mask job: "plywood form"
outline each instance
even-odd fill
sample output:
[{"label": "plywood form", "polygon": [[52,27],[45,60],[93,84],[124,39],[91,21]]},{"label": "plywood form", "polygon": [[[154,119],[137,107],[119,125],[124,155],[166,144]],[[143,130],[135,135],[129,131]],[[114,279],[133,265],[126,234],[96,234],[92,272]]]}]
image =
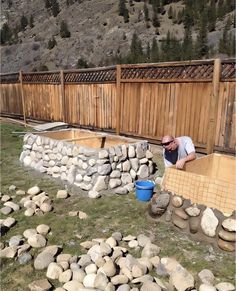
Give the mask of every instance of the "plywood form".
[{"label": "plywood form", "polygon": [[[225,213],[230,213],[236,210],[236,201],[235,197],[236,189],[236,158],[214,154],[188,163],[188,171],[191,167],[192,162],[192,172],[179,170],[173,167],[167,168],[165,171],[163,186],[165,189],[192,201],[192,203],[204,204],[209,207],[216,208]],[[206,171],[204,170],[205,166],[208,167]],[[210,164],[207,166],[207,161]],[[202,163],[201,168],[199,165]],[[199,169],[197,174],[197,168]]]}]

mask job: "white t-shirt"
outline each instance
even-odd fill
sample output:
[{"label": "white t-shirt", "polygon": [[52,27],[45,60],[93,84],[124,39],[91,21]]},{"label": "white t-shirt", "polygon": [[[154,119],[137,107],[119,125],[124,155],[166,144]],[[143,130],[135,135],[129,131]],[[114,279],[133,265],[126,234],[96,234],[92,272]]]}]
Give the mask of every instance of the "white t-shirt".
[{"label": "white t-shirt", "polygon": [[[179,160],[185,157],[190,154],[190,153],[195,152],[195,148],[191,138],[187,136],[184,136],[176,138],[178,140],[179,144],[177,149],[177,153],[178,155],[177,160]],[[173,165],[173,163],[172,163],[165,158],[165,149],[163,149],[163,155],[164,159],[165,167],[169,167]]]}]

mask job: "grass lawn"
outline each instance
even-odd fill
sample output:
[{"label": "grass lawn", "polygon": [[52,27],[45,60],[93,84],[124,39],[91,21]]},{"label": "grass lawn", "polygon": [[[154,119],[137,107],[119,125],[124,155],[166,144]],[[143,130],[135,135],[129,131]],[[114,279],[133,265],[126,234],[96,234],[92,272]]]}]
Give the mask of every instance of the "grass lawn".
[{"label": "grass lawn", "polygon": [[[19,161],[22,145],[22,137],[12,134],[13,131],[25,131],[25,128],[17,125],[1,123],[1,192],[5,194],[13,195],[13,201],[17,203],[23,197],[18,197],[14,195],[15,191],[9,192],[9,186],[13,184],[19,189],[25,190],[37,184],[42,190],[46,191],[53,200],[54,210],[43,216],[24,217],[24,208],[17,212],[13,212],[10,216],[14,217],[17,221],[16,225],[10,229],[6,235],[2,237],[2,242],[7,242],[13,235],[22,234],[26,228],[33,228],[42,223],[48,224],[51,228],[51,233],[47,235],[48,245],[53,244],[62,245],[64,253],[79,254],[86,253],[79,247],[82,241],[89,240],[98,237],[109,237],[114,231],[120,231],[124,236],[129,234],[136,235],[143,233],[152,237],[157,245],[161,247],[160,257],[169,256],[175,258],[194,275],[206,268],[210,269],[214,274],[217,281],[223,281],[234,282],[234,256],[213,248],[209,245],[192,241],[184,234],[180,232],[173,227],[160,223],[149,217],[147,213],[147,204],[137,201],[133,192],[128,195],[120,196],[111,193],[107,193],[101,199],[95,200],[86,197],[86,192],[73,188],[68,187],[72,195],[66,200],[56,199],[56,194],[59,189],[65,189],[63,183],[33,170],[22,167]],[[29,283],[37,279],[46,278],[46,271],[36,271],[33,267],[33,261],[25,265],[20,265],[18,261],[14,259],[1,259],[1,291],[10,290],[26,290]],[[88,214],[88,219],[80,221],[78,217],[68,217],[68,211],[81,210]],[[160,156],[154,156],[158,166],[163,172],[163,164],[161,164]],[[29,252],[33,255],[40,251],[39,250],[33,249]],[[133,254],[138,256],[139,252],[129,251]],[[6,217],[1,215],[1,219]]]}]

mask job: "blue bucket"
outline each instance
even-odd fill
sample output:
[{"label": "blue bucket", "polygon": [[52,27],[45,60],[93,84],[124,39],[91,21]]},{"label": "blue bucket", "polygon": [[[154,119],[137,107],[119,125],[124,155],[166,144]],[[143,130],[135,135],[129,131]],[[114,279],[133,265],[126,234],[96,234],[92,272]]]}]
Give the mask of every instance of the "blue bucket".
[{"label": "blue bucket", "polygon": [[137,181],[135,182],[136,192],[136,196],[138,200],[143,201],[149,201],[151,198],[153,194],[154,186],[155,188],[155,183],[151,181]]}]

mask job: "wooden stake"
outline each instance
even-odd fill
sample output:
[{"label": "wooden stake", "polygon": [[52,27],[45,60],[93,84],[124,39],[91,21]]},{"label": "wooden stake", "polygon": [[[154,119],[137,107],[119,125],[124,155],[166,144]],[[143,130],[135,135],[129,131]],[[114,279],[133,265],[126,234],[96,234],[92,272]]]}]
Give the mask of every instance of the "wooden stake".
[{"label": "wooden stake", "polygon": [[23,80],[22,71],[20,70],[19,74],[20,86],[21,90],[22,106],[23,113],[24,123],[25,128],[26,126],[26,120],[25,105],[24,91],[23,88]]},{"label": "wooden stake", "polygon": [[116,68],[116,134],[119,135],[120,133],[120,124],[121,106],[121,65],[117,65]]},{"label": "wooden stake", "polygon": [[219,98],[219,89],[221,70],[221,60],[219,59],[215,59],[214,63],[214,67],[212,85],[212,92],[210,104],[209,119],[208,128],[207,147],[207,154],[209,154],[213,153],[214,148],[215,136],[216,123]]},{"label": "wooden stake", "polygon": [[66,112],[65,108],[66,110],[65,105],[65,92],[64,77],[64,73],[62,69],[60,72],[61,91],[61,94],[62,108],[63,122],[66,122]]}]

